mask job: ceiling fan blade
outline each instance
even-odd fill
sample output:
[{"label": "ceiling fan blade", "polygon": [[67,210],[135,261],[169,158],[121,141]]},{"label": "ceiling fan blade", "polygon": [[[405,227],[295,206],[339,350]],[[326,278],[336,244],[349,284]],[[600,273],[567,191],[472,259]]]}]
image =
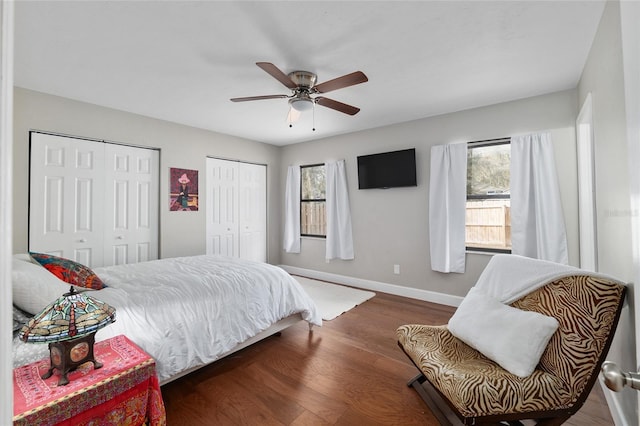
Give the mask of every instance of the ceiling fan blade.
[{"label": "ceiling fan blade", "polygon": [[357,71],[352,73],[324,82],[314,86],[315,90],[319,93],[326,93],[335,90],[366,82],[369,81],[365,74],[360,71]]},{"label": "ceiling fan blade", "polygon": [[258,62],[255,64],[273,77],[279,81],[284,85],[290,89],[296,89],[297,85],[285,74],[278,68],[274,64],[267,62]]},{"label": "ceiling fan blade", "polygon": [[330,108],[349,115],[353,115],[357,114],[361,109],[347,104],[323,97],[315,97],[315,103],[325,107]]},{"label": "ceiling fan blade", "polygon": [[265,95],[261,96],[244,97],[234,98],[229,99],[233,102],[237,102],[252,101],[256,100],[275,99],[288,98],[288,96],[286,95]]}]

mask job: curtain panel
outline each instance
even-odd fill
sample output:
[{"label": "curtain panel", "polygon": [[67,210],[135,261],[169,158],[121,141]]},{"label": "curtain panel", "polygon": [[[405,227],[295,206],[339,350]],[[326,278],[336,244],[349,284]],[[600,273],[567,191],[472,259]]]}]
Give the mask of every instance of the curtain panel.
[{"label": "curtain panel", "polygon": [[285,193],[285,208],[284,241],[284,250],[288,253],[300,253],[300,166],[288,166]]},{"label": "curtain panel", "polygon": [[431,164],[429,198],[429,225],[431,266],[434,271],[449,273],[465,273],[465,231],[466,197],[467,147],[466,143],[434,146],[431,149]]},{"label": "curtain panel", "polygon": [[510,164],[512,253],[528,257],[564,264],[568,264],[568,253],[566,235],[551,136],[549,132],[511,137],[511,166]]},{"label": "curtain panel", "polygon": [[349,260],[354,259],[354,255],[352,233],[352,227],[345,164],[344,160],[330,161],[325,164],[326,178],[326,211],[327,219],[326,242],[326,259],[333,259],[337,258],[345,260]]}]

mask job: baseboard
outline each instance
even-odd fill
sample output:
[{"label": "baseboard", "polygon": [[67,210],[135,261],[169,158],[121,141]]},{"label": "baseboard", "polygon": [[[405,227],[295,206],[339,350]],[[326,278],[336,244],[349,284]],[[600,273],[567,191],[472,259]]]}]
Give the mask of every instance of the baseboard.
[{"label": "baseboard", "polygon": [[358,288],[386,293],[430,302],[455,307],[459,306],[463,298],[459,296],[455,296],[431,291],[402,286],[381,282],[352,277],[286,265],[278,265],[283,269],[291,274],[332,282]]},{"label": "baseboard", "polygon": [[598,381],[603,391],[610,412],[614,421],[615,426],[629,426],[630,424],[626,418],[626,417],[618,399],[618,397],[614,392],[607,388],[604,382],[604,378],[600,374]]}]

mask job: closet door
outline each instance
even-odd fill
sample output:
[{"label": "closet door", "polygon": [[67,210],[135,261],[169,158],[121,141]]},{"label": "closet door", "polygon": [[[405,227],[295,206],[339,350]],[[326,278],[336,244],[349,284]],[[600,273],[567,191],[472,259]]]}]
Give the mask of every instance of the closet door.
[{"label": "closet door", "polygon": [[239,219],[238,206],[238,163],[219,159],[207,158],[206,201],[207,210],[206,217],[206,253],[234,257],[239,257],[238,236]]},{"label": "closet door", "polygon": [[105,196],[106,204],[104,208],[104,243],[105,265],[111,265],[142,262],[158,258],[158,178],[159,154],[157,150],[146,149],[105,143]]},{"label": "closet door", "polygon": [[266,262],[267,258],[266,247],[266,166],[246,163],[238,163],[239,175],[239,186],[240,197],[239,210],[240,216],[239,225],[240,247],[240,258],[251,260],[262,262]]},{"label": "closet door", "polygon": [[33,251],[44,252],[75,260],[91,267],[103,265],[103,211],[101,202],[104,192],[103,168],[104,164],[104,144],[100,142],[31,132],[31,141],[29,215],[29,249]]},{"label": "closet door", "polygon": [[266,166],[211,158],[207,158],[206,203],[207,208],[206,245],[207,254],[214,254],[235,257],[262,262],[266,262]]},{"label": "closet door", "polygon": [[159,154],[157,150],[139,148],[76,138],[31,132],[31,143],[29,227],[29,250],[50,253],[74,260],[91,267],[95,267],[157,259],[158,255],[159,193]]}]

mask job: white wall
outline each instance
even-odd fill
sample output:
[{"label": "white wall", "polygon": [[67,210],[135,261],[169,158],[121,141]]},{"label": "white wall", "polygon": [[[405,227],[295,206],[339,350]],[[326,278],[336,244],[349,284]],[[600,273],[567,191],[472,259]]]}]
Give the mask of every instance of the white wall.
[{"label": "white wall", "polygon": [[[205,210],[206,195],[204,191],[207,156],[258,163],[267,165],[268,218],[267,245],[269,262],[278,264],[281,247],[281,239],[277,232],[269,231],[279,229],[281,211],[279,178],[280,164],[279,147],[251,141],[89,104],[23,89],[15,88],[14,151],[13,249],[15,253],[27,251],[28,241],[28,208],[29,154],[28,139],[30,130],[40,130],[141,146],[160,148],[160,257],[165,257],[205,254]],[[201,185],[199,189],[200,207],[199,212],[168,212],[169,167],[175,167],[198,170]]]},{"label": "white wall", "polygon": [[[548,129],[552,131],[561,187],[561,193],[569,241],[570,264],[578,265],[577,192],[577,175],[575,137],[575,121],[577,114],[576,92],[571,90],[563,92],[449,114],[326,139],[282,147],[281,175],[286,177],[286,167],[291,164],[309,164],[344,158],[346,162],[353,226],[355,259],[351,261],[333,261],[326,263],[324,259],[325,243],[323,239],[302,238],[301,254],[282,254],[282,263],[286,265],[458,296],[464,296],[480,274],[490,257],[485,255],[467,254],[467,272],[463,274],[445,274],[434,272],[430,269],[428,234],[428,199],[430,156],[430,147],[439,144],[497,138]],[[360,155],[416,147],[418,187],[373,190],[358,190],[356,157]],[[393,275],[393,264],[400,264],[401,275]],[[284,194],[284,181],[280,187]]]},{"label": "white wall", "polygon": [[[608,1],[578,87],[579,106],[583,103],[588,93],[592,92],[595,166],[595,191],[599,270],[628,282],[634,281],[631,223],[632,213],[630,201],[630,177],[626,125],[622,49],[620,22],[620,4],[616,1]],[[626,371],[637,371],[634,336],[634,311],[632,303],[623,309],[616,335],[607,359],[615,362]],[[614,412],[614,419],[630,425],[638,424],[637,393],[627,388],[621,394],[604,390]],[[628,294],[627,301],[633,297],[633,291]]]},{"label": "white wall", "polygon": [[613,274],[627,280],[631,279],[632,262],[630,256],[620,256],[620,252],[631,253],[629,209],[630,207],[624,93],[619,7],[618,2],[608,2],[578,87],[578,101],[581,106],[588,93],[592,92],[595,170],[595,195],[597,206],[597,229],[599,266],[601,271]]}]

